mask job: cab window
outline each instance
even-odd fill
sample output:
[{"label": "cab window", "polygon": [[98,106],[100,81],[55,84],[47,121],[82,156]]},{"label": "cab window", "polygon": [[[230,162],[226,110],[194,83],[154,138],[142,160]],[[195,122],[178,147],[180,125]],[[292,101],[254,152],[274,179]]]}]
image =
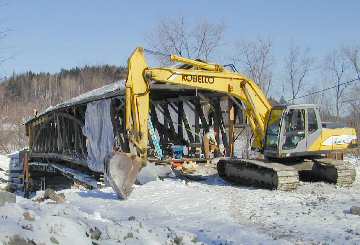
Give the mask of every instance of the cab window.
[{"label": "cab window", "polygon": [[313,109],[308,109],[308,130],[310,134],[314,132],[318,129],[318,123],[315,110]]},{"label": "cab window", "polygon": [[277,149],[278,147],[278,141],[280,132],[280,128],[281,118],[283,111],[283,109],[273,109],[271,112],[267,128],[266,143],[266,147],[272,149]]},{"label": "cab window", "polygon": [[285,118],[285,141],[282,148],[285,150],[296,148],[299,142],[305,138],[305,110],[303,109],[291,109],[286,113]]}]

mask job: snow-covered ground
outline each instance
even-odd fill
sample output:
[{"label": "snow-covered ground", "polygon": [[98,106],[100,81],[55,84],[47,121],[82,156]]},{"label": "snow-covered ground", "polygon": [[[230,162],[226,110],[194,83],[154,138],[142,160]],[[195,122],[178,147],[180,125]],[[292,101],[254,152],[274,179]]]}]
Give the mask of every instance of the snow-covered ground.
[{"label": "snow-covered ground", "polygon": [[7,186],[8,185],[7,182],[9,179],[9,177],[7,171],[9,171],[10,163],[10,158],[4,155],[0,155],[0,190],[5,189]]},{"label": "snow-covered ground", "polygon": [[21,180],[18,178],[22,176],[23,167],[22,166],[22,162],[18,159],[20,159],[20,153],[21,152],[17,151],[11,154],[7,155],[0,155],[0,190],[4,190],[14,188],[15,188],[16,185],[19,189],[21,186]]},{"label": "snow-covered ground", "polygon": [[[300,187],[294,192],[273,191],[253,188],[231,186],[214,175],[205,182],[187,182],[176,179],[159,180],[136,187],[129,199],[124,201],[118,200],[110,188],[91,191],[75,189],[63,190],[67,202],[58,204],[47,201],[41,203],[17,197],[17,203],[0,207],[0,240],[5,242],[23,239],[40,244],[92,244],[90,229],[98,229],[102,234],[95,244],[115,244],[119,242],[126,244],[286,244],[360,244],[360,217],[349,213],[350,206],[360,206],[360,183],[358,179],[352,188],[340,188],[330,184],[320,183],[301,183]],[[352,163],[357,167],[357,171],[360,175],[360,161],[352,159]]]}]

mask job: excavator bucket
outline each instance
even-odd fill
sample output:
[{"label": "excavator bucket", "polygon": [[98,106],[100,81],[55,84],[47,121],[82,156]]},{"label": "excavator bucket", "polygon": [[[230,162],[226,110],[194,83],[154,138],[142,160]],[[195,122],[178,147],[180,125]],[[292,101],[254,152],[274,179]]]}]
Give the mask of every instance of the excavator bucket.
[{"label": "excavator bucket", "polygon": [[137,48],[128,60],[128,74],[126,82],[125,122],[129,145],[130,153],[118,152],[113,153],[112,157],[106,161],[105,168],[105,177],[109,184],[113,187],[119,198],[126,199],[132,190],[138,174],[142,166],[142,159],[146,159],[146,155],[148,142],[148,130],[147,126],[149,111],[149,87],[143,76],[143,73],[147,66],[142,48]]},{"label": "excavator bucket", "polygon": [[132,155],[128,153],[119,152],[115,152],[111,158],[106,161],[105,175],[108,182],[116,193],[120,199],[126,199],[129,195],[133,189],[133,185],[135,182],[142,165],[141,163],[141,159]]}]

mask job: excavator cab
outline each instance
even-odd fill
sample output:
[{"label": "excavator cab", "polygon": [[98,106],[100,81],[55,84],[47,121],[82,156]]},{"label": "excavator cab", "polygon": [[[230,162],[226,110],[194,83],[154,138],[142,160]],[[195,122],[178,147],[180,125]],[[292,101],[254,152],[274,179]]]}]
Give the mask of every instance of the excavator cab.
[{"label": "excavator cab", "polygon": [[300,157],[312,155],[319,153],[309,149],[321,136],[322,128],[318,108],[316,105],[308,104],[303,105],[276,106],[272,108],[268,121],[264,147],[264,156],[270,158],[279,158]]},{"label": "excavator cab", "polygon": [[333,151],[344,150],[356,144],[357,136],[355,129],[343,126],[328,128],[323,126],[320,118],[318,106],[311,104],[301,104],[299,105],[276,106],[271,109],[266,132],[264,144],[264,156],[273,159],[299,157],[301,158],[319,156]]}]

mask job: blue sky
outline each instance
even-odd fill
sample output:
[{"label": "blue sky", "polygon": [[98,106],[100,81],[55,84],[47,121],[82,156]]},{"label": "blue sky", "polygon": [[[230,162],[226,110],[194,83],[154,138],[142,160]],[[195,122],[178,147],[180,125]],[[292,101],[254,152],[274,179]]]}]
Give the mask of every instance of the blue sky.
[{"label": "blue sky", "polygon": [[316,57],[322,57],[331,50],[342,45],[360,43],[359,19],[360,1],[327,1],[323,0],[313,1],[308,0],[278,1],[216,1],[204,0],[160,1],[68,0],[55,1],[49,0],[1,0],[0,8],[1,14],[0,27],[10,29],[6,38],[0,42],[0,51],[2,55],[14,57],[1,66],[0,73],[8,75],[14,72],[22,72],[28,70],[48,72],[55,72],[63,68],[67,68],[89,64],[108,64],[125,65],[128,57],[136,46],[146,46],[146,36],[156,25],[160,19],[172,17],[184,16],[189,23],[205,20],[212,22],[224,22],[226,26],[224,45],[222,49],[222,54],[218,57],[221,62],[230,63],[226,60],[233,51],[231,46],[234,42],[242,40],[252,40],[259,37],[272,39],[274,46],[274,53],[275,59],[281,62],[291,41],[299,45],[310,49],[312,54]]}]

